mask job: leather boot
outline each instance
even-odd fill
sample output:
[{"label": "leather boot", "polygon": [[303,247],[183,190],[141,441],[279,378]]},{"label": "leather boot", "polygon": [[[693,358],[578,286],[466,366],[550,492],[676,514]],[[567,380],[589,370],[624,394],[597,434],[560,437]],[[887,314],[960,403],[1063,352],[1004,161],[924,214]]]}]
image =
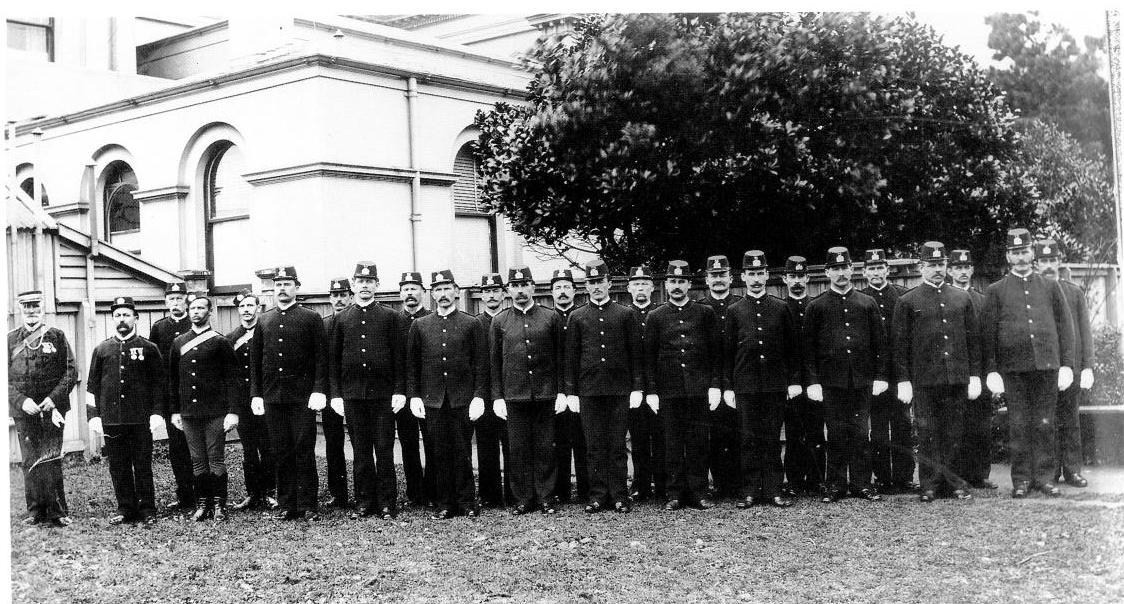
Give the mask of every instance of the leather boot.
[{"label": "leather boot", "polygon": [[228,475],[225,473],[221,475],[213,476],[213,484],[215,488],[214,496],[215,500],[214,518],[217,522],[226,520],[227,516],[228,484]]},{"label": "leather boot", "polygon": [[195,522],[202,521],[211,516],[213,503],[211,494],[212,488],[211,474],[206,473],[195,477],[195,489],[196,507],[192,517]]}]

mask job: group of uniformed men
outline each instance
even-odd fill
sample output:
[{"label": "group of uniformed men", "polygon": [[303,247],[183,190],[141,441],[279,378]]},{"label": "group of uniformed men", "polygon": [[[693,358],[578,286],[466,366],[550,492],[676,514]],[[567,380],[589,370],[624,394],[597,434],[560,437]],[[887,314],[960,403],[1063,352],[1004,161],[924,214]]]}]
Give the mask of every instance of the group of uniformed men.
[{"label": "group of uniformed men", "polygon": [[[846,247],[829,248],[824,263],[829,288],[810,300],[806,258],[790,255],[782,270],[786,299],[765,293],[770,266],[763,252],[751,249],[742,258],[745,298],[731,294],[731,266],[725,255],[707,258],[705,298],[690,299],[692,270],[685,261],[670,261],[663,275],[668,302],[652,304],[655,276],[646,265],[628,270],[629,305],[611,301],[609,268],[598,259],[584,265],[587,305],[575,306],[575,278],[569,269],[556,270],[550,280],[554,309],[535,301],[535,282],[527,266],[482,276],[478,285],[484,310],[475,317],[456,309],[460,290],[451,270],[433,271],[429,286],[436,310],[422,308],[422,275],[403,272],[400,282],[401,312],[374,301],[379,284],[375,263],[359,261],[351,278],[331,281],[332,316],[324,318],[296,302],[300,282],[294,267],[279,267],[273,279],[276,307],[266,312],[250,291],[235,297],[241,325],[224,337],[210,328],[212,302],[205,293],[188,294],[182,282],[167,286],[168,316],[153,324],[149,340],[137,335],[134,300],[120,296],[111,306],[116,334],[95,348],[88,373],[90,429],[102,435],[119,509],[109,522],[156,521],[151,435],[166,429],[178,503],[197,520],[228,515],[224,433],[237,426],[243,446],[246,496],[234,509],[267,508],[282,520],[317,518],[316,414],[322,412],[331,506],[349,507],[343,450],[345,424],[354,449],[354,517],[394,518],[399,504],[393,454],[396,432],[401,446],[408,504],[431,506],[434,519],[479,515],[480,504],[551,514],[572,495],[571,466],[586,512],[630,512],[633,501],[658,498],[667,510],[713,507],[715,498],[732,498],[739,509],[761,504],[790,507],[794,496],[813,493],[829,504],[848,494],[877,502],[885,492],[919,492],[922,502],[945,496],[970,500],[970,488],[996,488],[989,480],[991,405],[983,390],[1006,397],[1014,498],[1036,489],[1056,497],[1060,481],[1082,487],[1078,391],[1092,387],[1092,342],[1081,288],[1057,277],[1060,260],[1056,243],[1013,228],[1006,237],[1010,272],[983,294],[971,288],[972,253],[928,241],[918,250],[921,284],[908,291],[888,282],[889,262],[883,249],[866,250],[862,271],[868,288],[853,288],[853,262]],[[69,524],[61,476],[61,427],[77,372],[63,332],[42,325],[42,294],[29,291],[18,296],[25,325],[9,334],[10,409],[23,443],[29,523]],[[471,462],[474,431],[479,471],[479,499]],[[629,490],[626,438],[630,434],[634,472]],[[503,310],[504,290],[513,304]]]}]

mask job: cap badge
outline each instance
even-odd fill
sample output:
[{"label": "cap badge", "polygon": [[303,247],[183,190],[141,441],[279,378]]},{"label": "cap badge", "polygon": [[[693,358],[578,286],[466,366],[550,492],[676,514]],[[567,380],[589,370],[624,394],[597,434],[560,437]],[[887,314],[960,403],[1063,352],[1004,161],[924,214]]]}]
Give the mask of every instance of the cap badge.
[{"label": "cap badge", "polygon": [[963,261],[967,261],[967,254],[963,253],[960,256],[960,260]]},{"label": "cap badge", "polygon": [[332,284],[332,288],[335,289],[340,289],[340,285],[339,282],[333,282]]},{"label": "cap badge", "polygon": [[720,268],[721,266],[721,262],[719,261],[721,260],[715,259],[713,263],[713,268]]},{"label": "cap badge", "polygon": [[1021,237],[1017,236],[1015,236],[1013,242],[1016,245],[1020,245],[1023,243]]},{"label": "cap badge", "polygon": [[803,270],[803,265],[801,264],[797,264],[795,267],[796,270]]},{"label": "cap badge", "polygon": [[682,268],[680,267],[675,267],[673,273],[676,275],[682,275]]},{"label": "cap badge", "polygon": [[836,256],[836,261],[839,262],[844,262],[845,260],[844,256],[840,254]]},{"label": "cap badge", "polygon": [[118,304],[124,304],[125,302],[124,298],[118,297],[120,298],[117,298],[115,303]]},{"label": "cap badge", "polygon": [[591,268],[589,272],[589,276],[591,277],[595,277],[599,274],[596,268]]},{"label": "cap badge", "polygon": [[286,277],[287,275],[286,270],[284,267],[280,268],[279,269],[276,276],[279,277]]},{"label": "cap badge", "polygon": [[1043,252],[1044,254],[1048,254],[1052,253],[1049,245],[1043,247]]},{"label": "cap badge", "polygon": [[761,266],[761,262],[759,258],[754,258],[752,265],[756,267]]},{"label": "cap badge", "polygon": [[365,267],[362,269],[360,274],[365,276],[370,275],[370,271],[369,267]]},{"label": "cap badge", "polygon": [[877,252],[873,252],[871,258],[873,260],[880,260],[879,255]]},{"label": "cap badge", "polygon": [[940,258],[941,254],[939,249],[934,249],[932,253],[932,257],[935,258]]},{"label": "cap badge", "polygon": [[522,271],[516,271],[514,274],[514,278],[518,279],[522,279],[523,278],[523,274]]}]

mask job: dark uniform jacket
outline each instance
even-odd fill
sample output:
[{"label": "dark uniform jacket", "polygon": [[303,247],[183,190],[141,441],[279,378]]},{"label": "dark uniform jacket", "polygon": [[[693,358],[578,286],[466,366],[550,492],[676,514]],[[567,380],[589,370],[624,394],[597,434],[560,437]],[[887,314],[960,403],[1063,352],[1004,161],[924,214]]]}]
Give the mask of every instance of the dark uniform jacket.
[{"label": "dark uniform jacket", "polygon": [[328,335],[330,391],[331,398],[389,400],[393,394],[405,394],[406,368],[406,353],[402,325],[405,321],[401,314],[373,301],[365,307],[353,304],[325,321],[330,326]]},{"label": "dark uniform jacket", "polygon": [[252,339],[251,396],[262,396],[266,404],[307,405],[310,393],[327,393],[327,340],[325,336],[323,318],[315,312],[295,303],[285,310],[273,308],[260,315],[256,336]]},{"label": "dark uniform jacket", "polygon": [[644,364],[639,316],[627,306],[608,300],[603,306],[591,302],[572,313],[568,322],[565,353],[566,367],[564,392],[581,396],[600,396],[623,395],[643,390]]},{"label": "dark uniform jacket", "polygon": [[793,383],[805,387],[811,384],[807,379],[806,367],[804,354],[803,327],[808,305],[813,298],[809,295],[805,295],[802,299],[797,299],[787,296],[784,300],[797,335],[796,341],[797,353],[800,364],[798,371],[798,381]]},{"label": "dark uniform jacket", "polygon": [[478,397],[482,399],[487,396],[486,381],[488,345],[482,324],[472,315],[456,310],[445,316],[432,313],[416,320],[410,327],[407,343],[407,374],[406,393],[409,398],[421,398],[427,408],[440,408],[447,397],[451,408],[462,408],[468,406],[472,398]]},{"label": "dark uniform jacket", "polygon": [[431,310],[424,308],[420,308],[416,314],[408,314],[404,308],[400,312],[401,316],[401,320],[400,324],[401,328],[402,341],[405,343],[407,339],[410,327],[414,321],[427,315],[432,314]]},{"label": "dark uniform jacket", "polygon": [[936,287],[923,283],[900,297],[894,313],[893,333],[895,376],[898,381],[911,381],[914,387],[929,387],[968,384],[970,376],[981,377],[981,357],[978,332],[979,327],[974,304],[969,293],[949,284]]},{"label": "dark uniform jacket", "polygon": [[725,339],[727,321],[729,314],[729,309],[744,298],[733,294],[728,294],[725,298],[720,300],[713,297],[708,290],[708,294],[697,301],[700,304],[711,307],[715,312],[718,325],[719,333],[720,338]]},{"label": "dark uniform jacket", "polygon": [[[489,341],[489,348],[488,363],[489,367],[486,376],[486,391],[490,396],[492,391],[491,384],[491,352],[490,347],[491,327],[492,321],[494,317],[484,310],[476,315],[477,320],[480,322]],[[491,410],[491,404],[486,407]]]},{"label": "dark uniform jacket", "polygon": [[252,414],[250,406],[251,358],[252,341],[257,333],[257,324],[248,330],[240,324],[225,336],[235,352],[234,381],[232,388],[232,394],[237,411],[240,416],[244,416]]},{"label": "dark uniform jacket", "polygon": [[1075,364],[1073,368],[1075,372],[1085,369],[1092,369],[1094,362],[1094,342],[1091,330],[1090,320],[1084,293],[1078,285],[1066,280],[1058,280],[1068,305],[1074,324],[1073,328],[1075,340]]},{"label": "dark uniform jacket", "polygon": [[645,341],[648,319],[652,311],[659,307],[659,305],[651,302],[646,306],[642,308],[631,302],[627,306],[637,312],[640,325],[640,339],[642,352],[644,355],[644,361],[641,365],[641,375],[642,383],[646,389],[651,377],[647,375],[648,367],[646,359],[646,350]]},{"label": "dark uniform jacket", "polygon": [[887,283],[880,291],[869,286],[859,291],[871,297],[877,302],[882,321],[884,340],[887,346],[884,353],[886,357],[887,377],[889,381],[902,380],[907,378],[896,378],[894,374],[896,367],[893,361],[892,328],[897,301],[908,290],[895,284]]},{"label": "dark uniform jacket", "polygon": [[565,341],[562,313],[546,308],[536,303],[531,305],[525,312],[513,306],[501,311],[491,322],[490,346],[491,398],[509,401],[553,401],[564,386],[563,363]]},{"label": "dark uniform jacket", "polygon": [[804,326],[804,360],[808,383],[834,388],[861,388],[870,386],[874,380],[886,380],[886,344],[881,315],[874,299],[852,288],[844,295],[829,289],[809,303]]},{"label": "dark uniform jacket", "polygon": [[[191,323],[186,312],[180,320],[173,319],[169,314],[153,323],[150,329],[149,340],[157,346],[161,357],[165,365],[165,380],[169,377],[166,364],[170,356],[173,340],[191,329]],[[164,386],[167,390],[167,395],[169,402],[174,393],[166,381]],[[165,407],[164,413],[170,413],[169,407]]]},{"label": "dark uniform jacket", "polygon": [[724,388],[739,393],[786,392],[788,385],[798,383],[801,363],[799,357],[798,338],[788,306],[785,302],[771,295],[766,294],[757,299],[749,295],[729,308],[725,331],[724,370]]},{"label": "dark uniform jacket", "polygon": [[669,398],[680,398],[705,396],[709,388],[721,388],[721,373],[722,343],[716,315],[712,308],[689,300],[682,308],[669,301],[650,313],[645,334],[646,362],[648,369],[648,387],[646,393]]},{"label": "dark uniform jacket", "polygon": [[984,372],[1014,373],[1041,370],[1055,370],[1062,366],[1074,367],[1075,360],[1073,326],[1067,303],[1059,285],[1034,273],[1024,278],[1010,273],[987,288],[981,320],[982,344]]},{"label": "dark uniform jacket", "polygon": [[205,331],[198,333],[191,329],[174,340],[169,359],[169,379],[173,394],[170,400],[170,413],[179,413],[184,417],[208,418],[238,412],[238,402],[234,395],[237,361],[233,348],[229,341],[216,331],[208,327]]},{"label": "dark uniform jacket", "polygon": [[167,395],[166,366],[155,344],[135,334],[124,341],[117,337],[110,337],[98,345],[93,351],[87,381],[87,390],[96,396],[96,407],[87,407],[88,418],[101,417],[104,425],[147,424],[151,414],[167,415]]},{"label": "dark uniform jacket", "polygon": [[59,413],[65,415],[70,407],[69,394],[77,382],[77,373],[72,352],[64,333],[59,329],[42,325],[32,335],[24,325],[8,333],[8,376],[9,408],[10,416],[18,420],[29,417],[22,409],[23,401],[30,397],[37,405],[49,396]]}]

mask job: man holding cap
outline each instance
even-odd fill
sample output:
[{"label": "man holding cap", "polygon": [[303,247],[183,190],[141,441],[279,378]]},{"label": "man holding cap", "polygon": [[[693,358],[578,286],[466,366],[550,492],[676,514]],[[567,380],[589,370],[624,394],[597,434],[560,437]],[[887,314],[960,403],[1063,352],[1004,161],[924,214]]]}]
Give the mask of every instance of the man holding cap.
[{"label": "man holding cap", "polygon": [[47,326],[42,322],[44,297],[40,290],[22,292],[17,297],[23,325],[8,333],[9,416],[14,420],[21,447],[26,502],[29,516],[23,520],[25,524],[49,522],[57,526],[66,526],[70,523],[63,485],[62,462],[62,445],[64,418],[70,407],[69,394],[78,381],[71,349],[64,333],[59,329]]},{"label": "man holding cap", "polygon": [[796,342],[797,354],[800,360],[797,379],[803,391],[786,402],[784,422],[785,439],[784,452],[784,463],[787,487],[781,487],[785,495],[794,496],[800,493],[814,494],[822,491],[824,484],[825,445],[824,438],[824,417],[822,403],[809,400],[804,390],[809,384],[804,361],[803,341],[802,337],[804,321],[810,299],[807,294],[808,275],[807,270],[808,262],[804,256],[793,255],[786,259],[782,280],[786,287],[785,301],[797,338]]},{"label": "man holding cap", "polygon": [[[742,486],[739,417],[732,400],[733,394],[724,394],[724,403],[710,409],[709,416],[710,424],[708,464],[714,483],[714,491],[717,497],[738,498]],[[705,277],[708,293],[698,300],[699,304],[711,307],[716,315],[720,341],[725,340],[728,309],[743,297],[731,294],[730,289],[733,280],[729,261],[726,255],[715,255],[707,258]]]},{"label": "man holding cap", "polygon": [[1050,496],[1060,496],[1060,489],[1053,483],[1056,467],[1056,434],[1055,421],[1058,393],[1072,386],[1075,355],[1073,321],[1064,294],[1058,284],[1034,273],[1030,233],[1025,228],[1015,228],[1008,231],[1006,256],[1011,272],[987,288],[981,321],[983,359],[988,389],[995,394],[1006,394],[1010,435],[1009,440],[1014,498],[1024,498],[1033,487]]},{"label": "man holding cap", "polygon": [[[424,422],[413,416],[406,407],[405,401],[395,403],[392,408],[394,415],[398,441],[401,449],[406,486],[407,503],[420,506],[433,503],[432,478],[425,475],[421,460],[421,447],[424,446],[427,463],[433,458],[431,444],[424,436]],[[424,294],[423,280],[420,272],[403,272],[400,277],[399,291],[402,302],[401,341],[406,342],[410,325],[417,319],[428,315],[431,311],[422,305]]]},{"label": "man holding cap", "polygon": [[[577,496],[579,500],[588,500],[589,492],[589,481],[587,457],[587,445],[578,409],[573,409],[560,400],[555,409],[555,450],[557,469],[554,495],[557,502],[568,503],[571,499],[571,466],[576,480]],[[551,292],[554,303],[554,309],[561,319],[564,343],[570,315],[580,306],[575,304],[575,282],[571,269],[558,269],[553,271],[551,282]],[[559,362],[559,367],[564,366],[565,358],[563,349]]]},{"label": "man holding cap", "polygon": [[[331,507],[344,508],[348,507],[348,490],[344,450],[345,436],[343,399],[337,400],[332,396],[334,404],[329,405],[332,413],[321,413],[321,423],[324,435],[328,490],[330,495],[325,504]],[[342,312],[353,304],[354,296],[350,281],[345,277],[338,277],[331,280],[329,288],[329,301],[333,312],[324,318],[325,336],[330,337],[333,324]]]},{"label": "man holding cap", "polygon": [[[666,500],[666,484],[665,439],[662,417],[645,402],[637,407],[629,406],[629,429],[634,473],[630,497],[635,502],[645,501],[652,496],[661,501]],[[644,346],[645,331],[649,315],[657,306],[652,301],[654,286],[654,277],[650,268],[644,265],[629,268],[628,290],[631,297],[630,307],[637,312],[640,323],[641,346]],[[646,374],[641,377],[646,388],[649,379]],[[647,371],[646,363],[641,367],[642,373]]]},{"label": "man holding cap", "polygon": [[247,289],[235,295],[233,300],[241,322],[226,336],[236,354],[234,398],[239,417],[238,430],[243,452],[243,467],[246,497],[231,507],[235,510],[251,509],[258,507],[275,510],[278,504],[275,497],[276,473],[273,453],[264,417],[253,414],[250,404],[251,361],[250,357],[251,343],[256,335],[260,303],[258,297]]},{"label": "man holding cap", "polygon": [[[483,416],[474,423],[479,475],[479,496],[483,507],[502,507],[505,501],[512,501],[510,485],[510,468],[509,445],[506,421],[495,415],[492,404],[487,404]],[[502,276],[496,272],[482,275],[479,288],[483,309],[476,317],[485,329],[485,334],[490,334],[492,320],[501,312],[504,296]],[[501,453],[504,469],[501,481]],[[487,387],[490,392],[490,369],[487,378],[489,382]]]},{"label": "man holding cap", "polygon": [[[191,323],[187,314],[187,294],[186,285],[181,282],[168,283],[165,289],[165,304],[169,314],[152,324],[149,338],[157,347],[164,362],[169,359],[174,339],[190,330]],[[167,430],[168,456],[176,482],[177,503],[170,507],[168,511],[193,511],[195,506],[193,466],[186,438],[182,430],[170,424],[168,415],[164,415]],[[175,396],[166,382],[164,386],[168,390],[166,397]],[[169,414],[169,409],[165,408],[163,412]]]}]

